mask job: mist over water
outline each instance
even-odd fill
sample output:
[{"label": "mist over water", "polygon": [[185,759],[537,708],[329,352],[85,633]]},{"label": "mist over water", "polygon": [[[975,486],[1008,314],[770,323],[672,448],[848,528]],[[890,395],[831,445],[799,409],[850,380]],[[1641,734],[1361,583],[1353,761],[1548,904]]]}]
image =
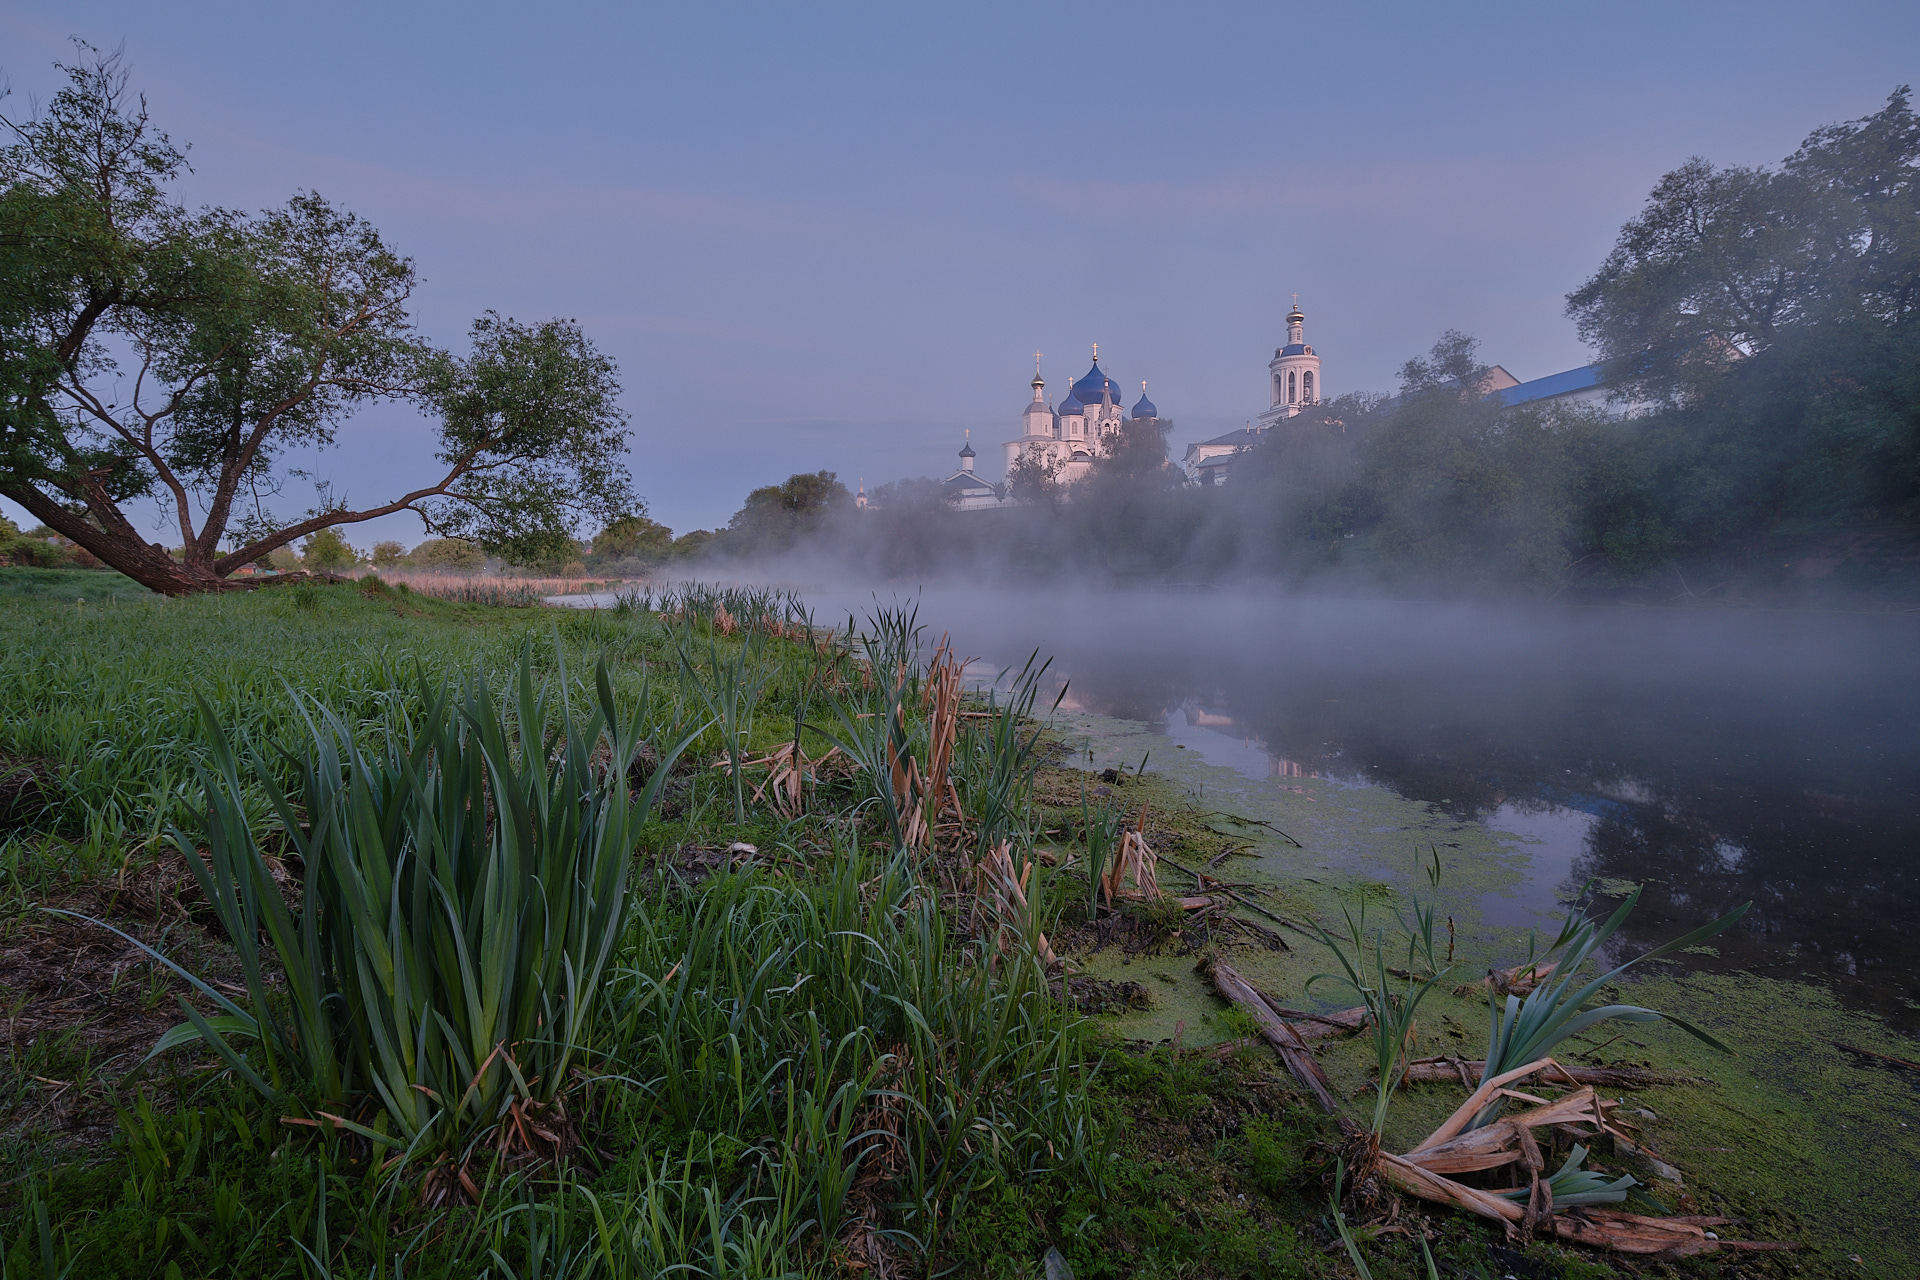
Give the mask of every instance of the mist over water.
[{"label": "mist over water", "polygon": [[[1274,595],[1247,590],[1101,592],[945,585],[878,593],[882,601],[916,594],[930,637],[950,632],[957,651],[994,667],[1051,655],[1053,676],[1070,682],[1070,704],[1097,714],[1141,721],[1210,762],[1279,784],[1303,773],[1381,788],[1523,837],[1531,870],[1509,898],[1484,903],[1489,921],[1531,924],[1589,879],[1644,884],[1642,901],[1626,931],[1640,941],[1660,941],[1752,898],[1754,911],[1699,964],[1816,979],[1910,1026],[1920,987],[1920,775],[1920,614],[1425,603]],[[823,625],[871,610],[874,590],[799,584]]]}]

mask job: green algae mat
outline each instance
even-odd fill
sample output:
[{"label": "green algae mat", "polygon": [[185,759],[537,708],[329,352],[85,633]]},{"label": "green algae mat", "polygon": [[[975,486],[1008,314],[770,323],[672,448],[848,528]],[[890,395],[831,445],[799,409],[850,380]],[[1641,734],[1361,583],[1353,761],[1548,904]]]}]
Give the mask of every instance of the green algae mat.
[{"label": "green algae mat", "polygon": [[[1913,1275],[1920,1272],[1920,1205],[1910,1192],[1920,1178],[1920,1073],[1891,1060],[1920,1061],[1920,1044],[1814,982],[1713,970],[1718,952],[1706,945],[1684,959],[1640,968],[1607,995],[1684,1017],[1730,1047],[1726,1056],[1665,1024],[1605,1024],[1566,1048],[1581,1061],[1660,1067],[1708,1082],[1651,1088],[1624,1095],[1622,1110],[1677,1178],[1655,1182],[1653,1196],[1672,1211],[1737,1217],[1729,1236],[1799,1244],[1790,1255],[1710,1255],[1686,1266],[1737,1274]],[[1169,856],[1189,866],[1220,859],[1209,875],[1262,888],[1245,893],[1273,914],[1309,925],[1363,905],[1387,926],[1435,854],[1442,870],[1437,899],[1449,923],[1460,985],[1528,958],[1528,926],[1488,921],[1527,916],[1512,902],[1528,873],[1529,839],[1369,785],[1286,773],[1260,780],[1202,759],[1145,724],[1084,713],[1061,714],[1053,729],[1065,765],[1109,773],[1105,797],[1148,811]],[[1074,957],[1090,975],[1144,987],[1144,1006],[1104,1015],[1101,1022],[1118,1038],[1199,1047],[1244,1038],[1246,1021],[1215,994],[1195,963],[1210,939],[1170,929],[1160,946],[1105,946]],[[1351,994],[1309,979],[1334,967],[1330,953],[1299,931],[1280,929],[1289,946],[1234,945],[1232,963],[1266,992],[1295,1007],[1322,1011],[1353,1003]],[[1483,1054],[1490,1020],[1485,996],[1478,990],[1436,990],[1422,1006],[1410,1057]],[[1385,1133],[1386,1148],[1405,1151],[1458,1105],[1463,1089],[1423,1083],[1398,1094]],[[1353,1039],[1320,1042],[1321,1065],[1356,1117],[1372,1093],[1370,1046]],[[1163,867],[1163,887],[1181,892],[1188,879]],[[1549,938],[1558,921],[1539,911],[1537,927]],[[1602,883],[1590,892],[1617,896],[1630,886]],[[1271,919],[1243,908],[1237,913],[1271,928]]]}]

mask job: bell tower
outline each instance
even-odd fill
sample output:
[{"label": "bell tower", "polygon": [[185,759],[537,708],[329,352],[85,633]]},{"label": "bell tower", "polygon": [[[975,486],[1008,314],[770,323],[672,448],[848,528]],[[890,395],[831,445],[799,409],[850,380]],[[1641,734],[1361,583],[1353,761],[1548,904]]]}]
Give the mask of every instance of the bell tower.
[{"label": "bell tower", "polygon": [[1304,342],[1304,316],[1295,293],[1292,306],[1286,317],[1287,343],[1275,351],[1269,366],[1270,408],[1260,416],[1263,426],[1293,416],[1324,398],[1319,357],[1314,348]]}]

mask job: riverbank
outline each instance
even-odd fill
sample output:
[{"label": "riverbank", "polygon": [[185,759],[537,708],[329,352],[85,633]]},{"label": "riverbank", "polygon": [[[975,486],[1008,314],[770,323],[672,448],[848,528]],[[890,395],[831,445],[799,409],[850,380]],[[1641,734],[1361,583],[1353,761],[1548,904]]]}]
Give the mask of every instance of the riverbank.
[{"label": "riverbank", "polygon": [[[784,617],[757,637],[751,618],[607,610],[580,614],[455,604],[367,586],[168,602],[10,574],[0,584],[0,745],[7,767],[0,952],[12,1006],[1,1229],[8,1276],[40,1273],[44,1254],[77,1274],[390,1274],[401,1256],[408,1274],[647,1274],[652,1257],[745,1276],[955,1269],[976,1276],[1038,1276],[1050,1248],[1084,1277],[1351,1275],[1327,1209],[1327,1152],[1339,1134],[1263,1046],[1228,1046],[1247,1032],[1192,972],[1202,951],[1225,955],[1269,989],[1294,995],[1329,957],[1258,910],[1225,909],[1208,922],[1140,905],[1089,920],[1074,845],[1085,836],[1082,798],[1139,814],[1156,852],[1195,868],[1213,860],[1264,910],[1307,924],[1336,921],[1342,903],[1404,908],[1416,848],[1438,846],[1463,975],[1514,956],[1523,932],[1479,920],[1475,905],[1513,860],[1506,842],[1443,811],[1302,779],[1297,789],[1258,795],[1217,766],[1153,759],[1143,778],[1128,721],[1063,715],[1011,822],[1037,853],[1029,895],[1055,945],[1096,983],[1047,988],[932,848],[909,874],[894,870],[884,806],[822,733],[803,729],[805,811],[781,812],[761,765],[734,790],[723,729],[703,730],[642,831],[633,923],[622,940],[578,1160],[497,1171],[476,1205],[425,1205],[419,1184],[344,1139],[280,1121],[303,1104],[265,1105],[203,1051],[138,1066],[184,990],[133,948],[39,908],[63,904],[231,978],[231,951],[166,848],[165,827],[195,821],[193,693],[264,737],[293,742],[293,685],[374,733],[415,672],[510,671],[523,652],[548,681],[607,662],[617,694],[666,711],[710,704],[750,646],[766,677],[737,710],[741,759],[767,760],[805,723],[830,724],[823,671],[838,670],[846,699],[879,697],[848,660],[827,657]],[[1911,1082],[1888,1067],[1829,1061],[1822,1038],[1912,1058],[1913,1047],[1799,989],[1679,970],[1640,986],[1737,1044],[1734,1064],[1659,1026],[1598,1051],[1601,1058],[1669,1065],[1719,1082],[1635,1094],[1651,1141],[1686,1179],[1669,1201],[1746,1218],[1739,1234],[1808,1244],[1791,1257],[1710,1255],[1679,1265],[1692,1274],[1902,1274],[1915,1231],[1896,1195],[1848,1203],[1853,1186],[1898,1187],[1914,1162]],[[1620,1260],[1539,1243],[1516,1250],[1463,1214],[1409,1214],[1449,1271],[1588,1276]],[[1440,991],[1421,1020],[1420,1051],[1470,1051],[1484,1038],[1485,1002]],[[1458,1101],[1459,1091],[1425,1084],[1395,1103],[1386,1137],[1393,1150]],[[1362,1246],[1377,1276],[1425,1274],[1411,1237],[1389,1233]],[[1320,1055],[1341,1099],[1368,1086],[1359,1041],[1334,1041]],[[990,769],[955,768],[962,816],[977,824]],[[838,1045],[843,1053],[798,1075],[792,1064]],[[1286,937],[1282,952],[1233,919]],[[835,942],[872,936],[874,955]]]}]

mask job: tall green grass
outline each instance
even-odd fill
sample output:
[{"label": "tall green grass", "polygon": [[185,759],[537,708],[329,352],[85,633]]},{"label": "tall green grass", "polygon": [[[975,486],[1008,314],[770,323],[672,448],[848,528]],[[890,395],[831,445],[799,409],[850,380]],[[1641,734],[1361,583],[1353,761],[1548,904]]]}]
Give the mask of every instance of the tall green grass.
[{"label": "tall green grass", "polygon": [[[498,700],[479,673],[460,683],[419,679],[418,710],[396,709],[372,749],[335,710],[309,703],[293,789],[282,786],[259,744],[235,741],[211,708],[201,704],[208,757],[199,774],[209,808],[202,825],[172,838],[240,959],[246,994],[237,1000],[137,942],[184,976],[220,1013],[209,1017],[181,998],[187,1021],[156,1044],[154,1053],[199,1041],[270,1101],[304,1097],[312,1114],[387,1148],[438,1155],[495,1135],[503,1146],[567,1127],[553,1113],[588,1045],[602,978],[627,920],[627,873],[642,821],[689,736],[618,707],[605,666],[597,670],[590,715],[577,721],[565,677],[543,686],[524,653],[506,695]],[[282,897],[262,845],[271,834],[305,871],[297,914]],[[662,741],[663,766],[636,796],[628,792],[627,771],[647,739]],[[249,794],[264,793],[276,819],[266,832],[248,813]],[[544,1108],[538,1121],[513,1112],[523,1102]]]},{"label": "tall green grass", "polygon": [[[305,608],[286,594],[80,608],[36,602],[29,618],[1,617],[0,750],[60,766],[55,811],[13,846],[44,871],[97,840],[98,866],[119,862],[173,828],[243,972],[239,991],[210,981],[180,1042],[208,1043],[213,1071],[190,1086],[146,1084],[163,1106],[130,1100],[110,1178],[48,1157],[9,1156],[14,1199],[0,1211],[0,1276],[215,1274],[294,1276],[826,1276],[873,1250],[932,1275],[968,1205],[1046,1176],[1103,1184],[1108,1158],[1088,1100],[1088,1038],[1032,957],[954,930],[926,864],[894,848],[858,777],[822,781],[819,812],[768,826],[776,863],[683,878],[675,853],[728,832],[737,797],[716,770],[674,768],[673,749],[752,650],[765,670],[730,730],[710,724],[688,752],[789,741],[831,687],[864,729],[895,681],[862,682],[842,640],[714,636],[710,608],[812,628],[796,601],[696,592],[691,658],[649,609],[521,616],[320,585]],[[1022,840],[1019,807],[1032,770],[1031,698],[1018,693],[966,728],[955,767],[966,805]],[[569,1140],[540,1163],[477,1159],[510,1123],[564,1101]],[[901,613],[867,651],[921,679],[912,615]],[[407,1149],[471,1174],[477,1204],[449,1204]],[[290,908],[264,875],[263,849],[301,869],[306,891]],[[589,697],[568,701],[564,673],[606,663]],[[671,788],[679,817],[643,819],[650,799]],[[900,712],[915,741],[926,736],[917,697]],[[501,688],[463,674],[477,667],[513,673]],[[629,871],[635,841],[655,860]]]},{"label": "tall green grass", "polygon": [[[377,724],[395,704],[413,699],[415,689],[400,675],[417,667],[443,673],[477,660],[499,670],[510,663],[526,632],[440,604],[407,602],[408,612],[341,585],[314,588],[324,607],[305,611],[284,591],[172,600],[152,596],[63,606],[9,595],[0,607],[0,754],[28,761],[40,769],[48,811],[34,822],[34,831],[60,837],[81,870],[109,866],[133,847],[160,843],[169,827],[190,820],[201,804],[193,774],[200,741],[194,695],[204,698],[231,728],[263,740],[294,741],[299,721],[289,686],[319,699],[352,724]],[[532,631],[537,660],[545,667],[555,658],[551,634]]]}]

